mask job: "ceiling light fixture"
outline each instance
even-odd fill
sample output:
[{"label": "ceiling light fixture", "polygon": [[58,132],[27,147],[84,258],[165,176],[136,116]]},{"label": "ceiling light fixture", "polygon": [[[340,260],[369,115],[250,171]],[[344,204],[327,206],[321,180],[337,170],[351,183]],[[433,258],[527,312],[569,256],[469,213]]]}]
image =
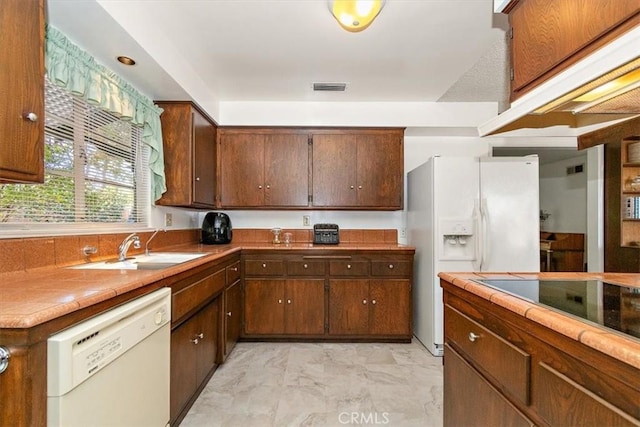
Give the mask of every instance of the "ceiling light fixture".
[{"label": "ceiling light fixture", "polygon": [[120,62],[125,65],[126,65],[130,66],[135,65],[136,61],[131,58],[126,56],[118,56],[117,59]]},{"label": "ceiling light fixture", "polygon": [[346,30],[352,32],[360,32],[367,28],[374,20],[384,6],[385,0],[329,0],[329,7],[332,14],[341,26]]}]

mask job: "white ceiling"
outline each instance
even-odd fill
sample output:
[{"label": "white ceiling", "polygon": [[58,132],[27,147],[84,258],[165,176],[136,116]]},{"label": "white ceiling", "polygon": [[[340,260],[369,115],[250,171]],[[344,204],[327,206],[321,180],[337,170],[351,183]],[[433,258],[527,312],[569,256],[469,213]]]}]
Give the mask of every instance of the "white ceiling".
[{"label": "white ceiling", "polygon": [[[493,101],[504,105],[507,96],[505,29],[508,25],[506,16],[493,14],[493,0],[389,0],[374,23],[362,33],[350,33],[340,28],[329,12],[327,0],[48,0],[48,21],[106,66],[114,70],[153,99],[193,99],[204,94],[211,101],[241,101],[426,102]],[[348,87],[345,93],[313,93],[312,82],[346,82]],[[124,67],[113,59],[122,54],[133,57],[138,63],[133,67]]]}]

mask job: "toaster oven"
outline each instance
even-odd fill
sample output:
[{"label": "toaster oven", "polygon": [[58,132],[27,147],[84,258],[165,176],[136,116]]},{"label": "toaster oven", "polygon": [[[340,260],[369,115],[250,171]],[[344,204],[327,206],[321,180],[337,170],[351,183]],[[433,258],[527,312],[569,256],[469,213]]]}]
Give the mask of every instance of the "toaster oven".
[{"label": "toaster oven", "polygon": [[338,225],[334,224],[315,224],[314,229],[313,244],[339,244],[339,229]]}]

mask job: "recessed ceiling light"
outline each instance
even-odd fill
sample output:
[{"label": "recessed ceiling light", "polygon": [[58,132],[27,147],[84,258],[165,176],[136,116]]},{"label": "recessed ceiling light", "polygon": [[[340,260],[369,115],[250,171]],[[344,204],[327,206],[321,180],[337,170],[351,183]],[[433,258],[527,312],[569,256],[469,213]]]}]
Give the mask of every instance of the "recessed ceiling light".
[{"label": "recessed ceiling light", "polygon": [[117,59],[120,62],[125,65],[126,65],[130,66],[135,65],[135,61],[131,58],[126,56],[118,56]]}]

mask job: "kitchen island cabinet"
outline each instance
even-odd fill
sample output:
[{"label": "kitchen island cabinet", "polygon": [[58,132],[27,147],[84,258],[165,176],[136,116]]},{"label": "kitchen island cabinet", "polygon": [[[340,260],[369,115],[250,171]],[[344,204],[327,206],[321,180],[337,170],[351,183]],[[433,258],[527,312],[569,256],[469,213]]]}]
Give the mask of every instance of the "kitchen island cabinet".
[{"label": "kitchen island cabinet", "polygon": [[45,0],[3,0],[0,4],[0,26],[2,33],[0,40],[0,61],[2,68],[0,75],[0,94],[3,104],[0,112],[0,182],[11,182],[42,183],[44,179],[44,43],[45,17]]},{"label": "kitchen island cabinet", "polygon": [[[640,346],[637,342],[607,330],[475,282],[470,279],[484,280],[481,276],[440,273],[445,305],[444,404],[444,426],[467,425],[603,425],[640,426],[640,360],[637,356]],[[554,278],[551,272],[535,277]],[[533,279],[530,275],[521,279]]]},{"label": "kitchen island cabinet", "polygon": [[221,163],[220,168],[220,182],[221,208],[242,208],[307,207],[309,195],[309,162],[308,135],[297,131],[287,132],[283,130],[257,129],[233,129],[223,128],[220,132],[219,142]]},{"label": "kitchen island cabinet", "polygon": [[403,179],[403,131],[398,129],[386,130],[353,130],[317,132],[313,133],[313,199],[312,206],[316,208],[367,209],[392,210],[402,209]]},{"label": "kitchen island cabinet", "polygon": [[216,125],[198,108],[193,103],[176,101],[172,102],[166,101],[156,103],[164,110],[161,117],[167,190],[157,202],[160,205],[203,208],[214,208],[216,204],[216,188],[215,184],[216,172]]}]

